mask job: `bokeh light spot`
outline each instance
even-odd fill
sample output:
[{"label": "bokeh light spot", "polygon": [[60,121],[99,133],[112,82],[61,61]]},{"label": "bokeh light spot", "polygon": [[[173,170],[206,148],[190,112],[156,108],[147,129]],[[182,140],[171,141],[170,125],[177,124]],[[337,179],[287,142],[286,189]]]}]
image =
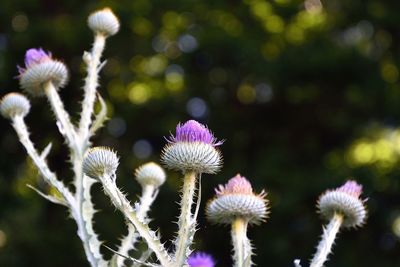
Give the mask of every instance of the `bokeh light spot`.
[{"label": "bokeh light spot", "polygon": [[125,133],[127,128],[125,120],[122,120],[124,119],[117,117],[115,117],[108,121],[107,125],[107,129],[110,135],[117,138],[121,136]]},{"label": "bokeh light spot", "polygon": [[29,24],[29,20],[27,16],[25,14],[21,13],[18,13],[20,14],[16,14],[12,19],[12,22],[11,22],[13,30],[17,32],[22,32],[26,30]]},{"label": "bokeh light spot", "polygon": [[201,118],[205,116],[208,110],[206,103],[202,98],[194,97],[195,98],[191,98],[187,103],[186,107],[187,111],[192,117],[197,118]]},{"label": "bokeh light spot", "polygon": [[381,73],[382,77],[386,82],[390,83],[394,83],[398,81],[399,76],[399,72],[397,67],[393,64],[389,63],[386,63],[382,65],[381,69]]},{"label": "bokeh light spot", "polygon": [[254,102],[256,98],[256,91],[254,87],[248,84],[243,84],[238,88],[237,93],[237,97],[240,102],[244,104],[249,104]]},{"label": "bokeh light spot", "polygon": [[400,216],[397,216],[393,221],[392,226],[392,230],[395,235],[400,238]]},{"label": "bokeh light spot", "polygon": [[127,86],[129,91],[128,96],[130,101],[135,104],[142,104],[146,102],[150,99],[151,95],[151,90],[147,84],[143,83],[138,83],[134,82]]},{"label": "bokeh light spot", "polygon": [[151,143],[144,139],[141,139],[134,143],[133,147],[132,149],[135,156],[140,159],[145,159],[149,157],[152,153],[153,149]]}]

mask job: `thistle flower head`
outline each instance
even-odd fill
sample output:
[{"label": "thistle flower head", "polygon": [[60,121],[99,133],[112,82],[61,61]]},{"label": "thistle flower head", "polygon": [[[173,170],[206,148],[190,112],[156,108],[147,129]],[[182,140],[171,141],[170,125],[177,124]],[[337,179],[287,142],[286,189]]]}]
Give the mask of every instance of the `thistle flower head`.
[{"label": "thistle flower head", "polygon": [[88,25],[90,29],[96,33],[99,33],[104,35],[107,36],[115,35],[119,30],[120,24],[118,19],[113,12],[112,12],[110,8],[104,8],[104,9],[96,11],[89,16],[88,19]]},{"label": "thistle flower head", "polygon": [[216,147],[222,144],[223,142],[216,139],[207,127],[193,120],[190,120],[183,124],[178,124],[176,128],[176,133],[174,137],[172,134],[168,140],[168,144],[164,148],[162,154],[162,162],[167,168],[181,170],[182,172],[193,171],[201,173],[216,173],[221,168],[222,162],[222,157],[219,151]]},{"label": "thistle flower head", "polygon": [[43,86],[47,82],[52,82],[56,88],[60,88],[64,86],[68,79],[68,72],[64,64],[61,62],[53,59],[50,52],[46,52],[40,48],[32,48],[26,51],[25,58],[25,66],[23,67],[18,66],[20,86],[29,93],[34,96],[39,96],[44,94]]},{"label": "thistle flower head", "polygon": [[190,267],[213,267],[215,266],[215,262],[212,256],[206,253],[202,252],[196,252],[189,256],[189,257],[187,261]]},{"label": "thistle flower head", "polygon": [[249,181],[244,177],[239,174],[230,179],[226,185],[219,185],[218,189],[216,189],[216,197],[208,202],[206,209],[207,218],[213,223],[220,224],[230,224],[237,218],[242,218],[246,220],[251,224],[259,224],[266,219],[268,212],[267,201],[265,192],[263,191],[259,194],[255,194]]},{"label": "thistle flower head", "polygon": [[28,99],[23,95],[19,93],[9,93],[2,97],[0,101],[0,113],[6,118],[11,119],[16,116],[20,116],[24,117],[29,113],[30,107],[30,103]]},{"label": "thistle flower head", "polygon": [[359,199],[362,192],[362,186],[354,181],[350,180],[340,187],[333,190],[329,190],[321,195],[318,201],[317,207],[323,218],[330,220],[335,213],[343,214],[344,218],[342,226],[347,228],[351,227],[355,227],[362,226],[365,222],[367,215],[366,208],[364,204],[365,200]]},{"label": "thistle flower head", "polygon": [[114,174],[119,164],[119,160],[115,152],[109,148],[105,147],[95,147],[88,150],[84,158],[83,163],[83,172],[88,176],[94,178],[98,178],[104,175],[108,175],[110,176]]},{"label": "thistle flower head", "polygon": [[150,162],[143,165],[142,165],[135,170],[135,175],[136,179],[142,186],[151,185],[157,188],[158,187],[162,185],[165,181],[166,177],[166,175],[163,169],[157,164],[153,162]]}]

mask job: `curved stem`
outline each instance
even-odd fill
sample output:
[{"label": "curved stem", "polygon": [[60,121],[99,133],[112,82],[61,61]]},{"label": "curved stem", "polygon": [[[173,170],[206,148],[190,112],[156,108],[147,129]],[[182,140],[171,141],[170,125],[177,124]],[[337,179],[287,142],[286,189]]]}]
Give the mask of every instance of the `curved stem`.
[{"label": "curved stem", "polygon": [[182,191],[181,207],[181,211],[178,222],[178,228],[179,226],[178,234],[175,245],[176,246],[175,259],[175,266],[180,267],[185,264],[186,261],[187,249],[189,249],[192,242],[193,236],[195,228],[195,220],[192,213],[192,207],[194,200],[194,196],[196,184],[196,172],[187,172],[184,177],[184,181]]},{"label": "curved stem", "polygon": [[[153,185],[148,185],[143,187],[142,191],[142,195],[140,199],[140,204],[137,210],[137,216],[139,220],[144,220],[146,217],[151,205],[155,199],[157,193]],[[126,236],[121,240],[121,245],[119,246],[118,253],[122,255],[129,255],[129,250],[133,249],[134,245],[137,241],[138,237],[139,237],[133,224],[128,224],[128,232]],[[116,257],[117,266],[124,266],[125,258],[121,257]]]},{"label": "curved stem", "polygon": [[327,226],[323,228],[323,232],[321,240],[317,248],[317,250],[311,262],[310,267],[322,267],[328,256],[331,252],[331,249],[337,234],[338,233],[343,221],[343,215],[338,213],[335,213],[334,215]]},{"label": "curved stem", "polygon": [[41,157],[35,148],[34,145],[29,137],[29,132],[24,120],[21,116],[15,116],[12,120],[13,124],[12,124],[18,136],[20,141],[25,148],[28,154],[33,161],[37,167],[42,176],[48,184],[55,187],[61,194],[67,202],[69,206],[74,205],[74,199],[68,188],[60,181],[58,180],[56,176],[49,168],[46,162],[43,157]]},{"label": "curved stem", "polygon": [[131,207],[129,202],[121,191],[117,187],[115,181],[115,177],[112,177],[106,174],[105,173],[102,177],[98,177],[103,186],[104,191],[110,198],[114,206],[122,212],[125,217],[130,223],[134,225],[136,229],[139,234],[146,242],[151,250],[153,250],[158,259],[160,263],[163,267],[167,267],[171,266],[171,261],[170,257],[165,248],[157,236],[156,232],[152,231],[147,224],[144,223],[137,215],[135,210]]},{"label": "curved stem", "polygon": [[247,231],[248,221],[242,218],[237,218],[232,224],[231,231],[232,243],[234,251],[234,256],[233,254],[234,259],[235,267],[246,267],[251,266],[251,247],[250,242],[247,237]]},{"label": "curved stem", "polygon": [[57,124],[59,128],[60,133],[66,137],[68,145],[72,149],[79,150],[77,142],[76,134],[75,129],[73,125],[70,120],[68,113],[66,111],[58,93],[52,82],[48,82],[44,85],[45,93],[49,101],[53,111],[57,119]]},{"label": "curved stem", "polygon": [[85,80],[84,91],[84,98],[82,104],[82,110],[81,117],[79,125],[79,133],[84,143],[84,147],[88,145],[90,134],[89,128],[92,122],[92,117],[96,95],[96,90],[98,86],[98,76],[100,61],[101,56],[105,46],[105,41],[106,37],[102,34],[96,34],[95,37],[92,49],[90,54],[88,54],[85,60],[87,65],[87,76]]}]

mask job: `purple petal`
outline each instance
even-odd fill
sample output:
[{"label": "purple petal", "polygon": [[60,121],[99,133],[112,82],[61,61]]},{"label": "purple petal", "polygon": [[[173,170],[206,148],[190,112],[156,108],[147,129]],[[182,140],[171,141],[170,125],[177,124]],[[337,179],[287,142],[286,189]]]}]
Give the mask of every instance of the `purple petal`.
[{"label": "purple petal", "polygon": [[363,186],[357,183],[357,182],[352,180],[348,180],[345,184],[335,190],[337,190],[349,194],[357,198],[361,195]]},{"label": "purple petal", "polygon": [[51,53],[46,53],[43,49],[39,48],[40,49],[32,48],[28,50],[27,49],[25,56],[25,68],[28,68],[33,65],[36,64],[40,63],[44,61],[52,59],[51,58]]},{"label": "purple petal", "polygon": [[207,127],[200,123],[194,120],[190,120],[183,124],[178,124],[176,128],[176,134],[174,137],[172,134],[169,140],[171,142],[202,142],[213,145],[213,146],[217,146],[221,145],[224,141],[217,141],[217,140],[212,133]]},{"label": "purple petal", "polygon": [[213,267],[215,266],[215,262],[211,255],[208,254],[203,252],[197,252],[195,253],[194,253],[189,257],[187,261],[190,267]]}]

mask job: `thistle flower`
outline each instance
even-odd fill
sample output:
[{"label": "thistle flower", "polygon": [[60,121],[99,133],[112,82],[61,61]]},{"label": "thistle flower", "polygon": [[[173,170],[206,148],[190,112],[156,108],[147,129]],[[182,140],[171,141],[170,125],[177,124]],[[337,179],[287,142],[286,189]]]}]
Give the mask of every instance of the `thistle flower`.
[{"label": "thistle flower", "polygon": [[366,208],[364,204],[365,200],[359,199],[362,192],[362,186],[355,181],[349,180],[345,184],[338,188],[334,190],[329,190],[320,196],[317,206],[319,211],[324,219],[330,220],[334,215],[336,213],[342,214],[344,216],[342,226],[347,228],[351,227],[355,227],[362,226],[365,222],[367,214]]},{"label": "thistle flower", "polygon": [[190,267],[213,267],[215,266],[215,262],[212,256],[206,253],[202,252],[196,252],[190,255],[187,261]]},{"label": "thistle flower", "polygon": [[249,181],[244,177],[238,174],[236,176],[230,179],[226,185],[219,185],[218,189],[215,190],[216,194],[216,197],[208,202],[206,209],[207,218],[213,223],[220,224],[231,224],[236,218],[242,218],[249,222],[249,224],[258,224],[265,220],[268,213],[267,199],[265,198],[266,194],[263,190],[260,194],[255,194]]},{"label": "thistle flower", "polygon": [[166,146],[164,148],[162,152],[162,161],[167,168],[181,170],[182,172],[193,171],[201,173],[216,173],[221,168],[222,162],[222,157],[219,151],[215,148],[223,143],[223,142],[216,139],[208,128],[194,120],[190,120],[183,124],[178,124],[176,128],[176,136],[171,135]]},{"label": "thistle flower", "polygon": [[103,9],[95,12],[90,15],[88,19],[88,25],[90,29],[96,33],[99,33],[104,35],[107,36],[115,35],[119,30],[120,25],[118,19],[114,14],[109,8],[105,8]]},{"label": "thistle flower", "polygon": [[47,53],[41,48],[38,49],[33,48],[28,50],[25,55],[25,67],[18,67],[20,86],[29,93],[34,96],[40,96],[44,94],[44,90],[43,87],[46,82],[52,82],[55,87],[58,88],[64,87],[68,79],[68,72],[64,64],[61,62],[53,59],[51,53]]},{"label": "thistle flower", "polygon": [[83,172],[90,177],[94,178],[98,178],[104,175],[108,175],[110,176],[114,174],[119,164],[119,160],[115,152],[113,152],[110,148],[104,147],[94,147],[89,150],[86,154],[83,161]]},{"label": "thistle flower", "polygon": [[16,116],[20,116],[24,117],[29,113],[30,107],[30,103],[28,99],[23,95],[19,93],[9,93],[2,97],[0,101],[0,112],[2,116],[6,118],[11,119]]},{"label": "thistle flower", "polygon": [[135,170],[135,175],[137,182],[143,186],[141,187],[145,187],[147,185],[151,185],[157,188],[158,187],[162,185],[165,181],[166,177],[166,175],[163,169],[157,164],[153,162],[149,162],[141,166]]}]

